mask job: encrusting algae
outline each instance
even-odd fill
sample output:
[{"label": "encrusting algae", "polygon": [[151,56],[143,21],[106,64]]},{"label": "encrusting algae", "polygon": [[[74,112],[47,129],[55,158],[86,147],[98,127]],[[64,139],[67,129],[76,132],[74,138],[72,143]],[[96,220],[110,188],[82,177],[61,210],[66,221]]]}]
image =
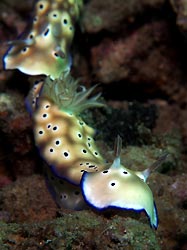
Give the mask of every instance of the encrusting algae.
[{"label": "encrusting algae", "polygon": [[95,133],[94,129],[85,123],[81,117],[81,112],[90,108],[105,106],[99,100],[100,94],[93,97],[89,97],[93,91],[94,87],[87,90],[84,86],[79,85],[78,81],[71,77],[70,72],[71,64],[70,49],[74,33],[74,26],[79,17],[83,4],[82,0],[45,0],[36,2],[35,14],[31,31],[25,39],[10,42],[11,46],[4,58],[5,69],[18,69],[23,72],[30,75],[46,75],[41,81],[36,82],[26,101],[28,109],[33,119],[33,127],[35,142],[41,156],[47,164],[46,171],[47,184],[58,205],[67,208],[79,210],[84,208],[89,205],[99,210],[105,209],[109,207],[114,207],[124,209],[132,209],[137,211],[144,210],[147,214],[149,218],[151,227],[157,228],[158,224],[157,214],[152,192],[146,182],[148,177],[154,168],[161,164],[165,160],[166,155],[162,156],[153,166],[141,172],[129,170],[120,163],[120,155],[122,142],[119,136],[117,138],[115,154],[115,158],[113,162],[109,163],[100,153],[93,138]]}]

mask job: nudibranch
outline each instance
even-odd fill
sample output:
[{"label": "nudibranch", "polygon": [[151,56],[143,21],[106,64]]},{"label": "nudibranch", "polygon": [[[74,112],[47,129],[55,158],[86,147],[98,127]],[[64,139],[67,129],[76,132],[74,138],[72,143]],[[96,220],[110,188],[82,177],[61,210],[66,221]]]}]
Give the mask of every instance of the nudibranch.
[{"label": "nudibranch", "polygon": [[47,77],[44,82],[40,92],[37,101],[35,109],[33,113],[35,143],[39,149],[40,153],[52,170],[56,176],[63,178],[71,182],[71,183],[79,185],[82,175],[84,171],[91,172],[95,172],[100,171],[106,168],[106,162],[100,154],[97,148],[93,137],[95,133],[94,129],[87,125],[78,115],[85,109],[93,107],[100,107],[104,105],[98,101],[100,94],[90,98],[88,98],[94,88],[87,90],[82,86],[77,86],[77,82],[68,74],[64,74],[61,78],[53,80],[51,78]]},{"label": "nudibranch", "polygon": [[49,190],[51,194],[57,205],[61,208],[76,210],[80,210],[87,209],[88,205],[84,199],[82,195],[81,189],[80,186],[72,184],[64,179],[60,178],[55,175],[54,174],[48,166],[45,166],[44,171],[46,179],[46,183]]},{"label": "nudibranch", "polygon": [[158,161],[149,168],[141,172],[132,171],[121,165],[120,160],[120,156],[121,140],[118,136],[118,148],[116,156],[112,164],[109,168],[102,171],[96,173],[92,173],[84,172],[81,182],[81,186],[84,198],[90,205],[100,210],[111,207],[115,207],[123,209],[132,209],[137,211],[144,210],[147,214],[149,218],[151,227],[157,228],[158,222],[156,207],[153,199],[153,195],[151,190],[147,184],[146,185],[146,180],[153,168],[154,168],[161,164],[165,159],[166,155],[162,156]]},{"label": "nudibranch", "polygon": [[33,18],[33,22],[31,30],[25,38],[19,40],[8,42],[11,46],[4,57],[4,65],[5,69],[18,69],[22,72],[31,75],[49,75],[53,79],[58,78],[64,70],[65,71],[70,70],[71,63],[70,48],[74,34],[74,27],[83,6],[82,0],[41,0],[36,3],[35,12],[35,17]]}]

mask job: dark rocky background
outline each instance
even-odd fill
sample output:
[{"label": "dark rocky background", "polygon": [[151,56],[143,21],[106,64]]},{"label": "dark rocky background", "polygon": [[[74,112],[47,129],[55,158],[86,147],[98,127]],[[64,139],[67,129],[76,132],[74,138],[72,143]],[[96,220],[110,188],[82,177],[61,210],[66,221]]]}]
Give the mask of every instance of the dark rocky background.
[{"label": "dark rocky background", "polygon": [[141,170],[149,166],[164,152],[170,152],[166,162],[154,173],[150,177],[148,182],[153,192],[157,206],[159,218],[159,228],[155,231],[151,229],[145,214],[126,211],[111,210],[101,213],[91,210],[76,212],[57,208],[46,187],[42,171],[43,163],[34,144],[32,129],[32,122],[25,107],[25,98],[32,85],[29,77],[16,70],[7,71],[3,69],[3,57],[7,49],[6,42],[17,38],[27,27],[32,18],[34,1],[28,0],[23,1],[3,0],[0,4],[0,109],[0,249],[47,249],[128,249],[140,249],[187,250],[187,244],[187,95],[187,0],[181,0],[86,0],[81,18],[77,26],[72,48],[72,56],[73,60],[72,75],[76,78],[81,78],[82,83],[87,87],[97,84],[107,105],[106,109],[97,109],[83,113],[86,122],[98,130],[96,137],[101,150],[108,160],[113,160],[113,146],[115,138],[119,134],[123,140],[122,162],[129,168]]}]

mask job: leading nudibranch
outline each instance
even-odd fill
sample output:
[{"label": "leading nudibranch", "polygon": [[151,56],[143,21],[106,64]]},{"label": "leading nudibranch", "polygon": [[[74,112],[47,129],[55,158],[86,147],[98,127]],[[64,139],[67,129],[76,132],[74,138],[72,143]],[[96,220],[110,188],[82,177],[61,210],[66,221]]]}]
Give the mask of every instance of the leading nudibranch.
[{"label": "leading nudibranch", "polygon": [[164,155],[156,162],[149,168],[141,172],[133,171],[121,165],[120,161],[121,141],[120,136],[117,139],[117,148],[116,157],[113,162],[111,166],[107,169],[98,173],[91,173],[85,172],[82,177],[81,184],[83,195],[86,201],[91,205],[96,208],[100,210],[111,207],[115,207],[124,209],[145,210],[149,218],[151,227],[157,228],[158,222],[156,207],[153,199],[153,195],[151,190],[146,183],[146,181],[152,170],[159,166],[166,158],[167,154]]},{"label": "leading nudibranch", "polygon": [[83,5],[82,0],[41,0],[37,2],[35,9],[35,15],[31,30],[27,36],[23,39],[10,42],[11,47],[4,57],[4,65],[5,69],[18,69],[24,73],[31,75],[38,75],[43,74],[49,76],[54,79],[59,77],[63,71],[70,70],[71,63],[71,59],[69,50],[71,45],[74,34],[74,29],[75,23],[79,16]]}]

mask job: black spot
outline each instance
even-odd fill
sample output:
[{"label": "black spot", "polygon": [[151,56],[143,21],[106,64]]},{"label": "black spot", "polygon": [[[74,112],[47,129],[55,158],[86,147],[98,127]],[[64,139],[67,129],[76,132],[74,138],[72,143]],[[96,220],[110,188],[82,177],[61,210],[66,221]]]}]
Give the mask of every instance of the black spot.
[{"label": "black spot", "polygon": [[57,145],[61,144],[60,143],[60,141],[58,140],[54,143]]},{"label": "black spot", "polygon": [[50,152],[54,152],[55,151],[51,148],[50,147]]},{"label": "black spot", "polygon": [[127,171],[123,171],[123,174],[128,174],[128,172]]},{"label": "black spot", "polygon": [[48,29],[44,32],[44,36],[47,36],[49,32],[49,28],[46,28]]},{"label": "black spot", "polygon": [[89,140],[87,141],[91,141],[91,138],[90,137],[86,138]]},{"label": "black spot", "polygon": [[68,23],[67,19],[65,19],[63,20],[64,24],[67,24]]},{"label": "black spot", "polygon": [[54,54],[55,57],[59,57],[58,53],[56,51]]},{"label": "black spot", "polygon": [[53,129],[55,132],[57,130],[57,126],[54,126]]},{"label": "black spot", "polygon": [[39,7],[39,9],[43,9],[44,8],[43,4],[40,4]]},{"label": "black spot", "polygon": [[42,80],[43,79],[38,80],[40,79],[36,80],[35,79],[34,86],[35,84],[35,88],[36,90],[36,85],[38,85]]},{"label": "black spot", "polygon": [[47,110],[50,106],[51,105],[46,105],[45,107]]},{"label": "black spot", "polygon": [[44,119],[45,118],[47,117],[47,116],[46,112],[45,114],[42,115]]},{"label": "black spot", "polygon": [[83,153],[87,153],[87,150],[83,149],[82,151]]},{"label": "black spot", "polygon": [[90,165],[89,168],[94,168],[96,166],[94,165]]},{"label": "black spot", "polygon": [[75,191],[74,193],[75,195],[79,195],[81,193],[79,191]]},{"label": "black spot", "polygon": [[91,146],[89,142],[88,145],[89,148]]},{"label": "black spot", "polygon": [[26,52],[27,51],[27,47],[26,47],[22,49],[22,52]]},{"label": "black spot", "polygon": [[84,172],[86,170],[82,170],[79,172]]},{"label": "black spot", "polygon": [[47,127],[48,128],[52,127],[51,126],[50,123]]},{"label": "black spot", "polygon": [[112,181],[111,186],[115,186],[115,183],[113,182]]},{"label": "black spot", "polygon": [[65,194],[60,196],[62,200],[63,199],[67,199],[67,195]]},{"label": "black spot", "polygon": [[57,16],[58,15],[54,13],[53,16],[54,17],[56,18]]},{"label": "black spot", "polygon": [[43,132],[41,129],[39,132],[40,135],[44,133]]},{"label": "black spot", "polygon": [[80,166],[84,165],[82,164],[84,163],[80,163]]},{"label": "black spot", "polygon": [[82,136],[79,132],[78,134],[78,137],[81,138],[82,138]]},{"label": "black spot", "polygon": [[79,123],[82,127],[84,124],[81,120]]},{"label": "black spot", "polygon": [[95,151],[94,154],[97,155],[98,155],[98,152]]},{"label": "black spot", "polygon": [[30,34],[29,38],[32,39],[33,39],[34,35],[33,37],[33,34]]},{"label": "black spot", "polygon": [[64,152],[64,156],[67,157],[69,156],[68,152]]},{"label": "black spot", "polygon": [[87,162],[86,165],[89,165],[89,162]]},{"label": "black spot", "polygon": [[108,173],[108,170],[106,170],[102,172],[105,174]]},{"label": "black spot", "polygon": [[73,30],[73,27],[71,25],[69,29],[72,30]]}]

